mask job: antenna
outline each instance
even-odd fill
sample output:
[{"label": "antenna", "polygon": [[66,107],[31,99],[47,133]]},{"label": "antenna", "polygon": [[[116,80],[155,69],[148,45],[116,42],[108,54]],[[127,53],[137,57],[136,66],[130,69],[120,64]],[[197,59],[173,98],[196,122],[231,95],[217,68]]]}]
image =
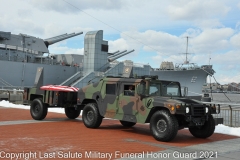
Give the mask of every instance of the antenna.
[{"label": "antenna", "polygon": [[189,37],[188,36],[186,37],[187,39],[186,52],[186,61],[184,62],[188,63],[187,59],[188,49],[188,39]]},{"label": "antenna", "polygon": [[186,51],[185,55],[186,53],[186,59],[184,63],[187,64],[189,63],[187,56],[189,54],[188,51],[188,39],[191,38],[187,36],[186,38],[187,40]]}]

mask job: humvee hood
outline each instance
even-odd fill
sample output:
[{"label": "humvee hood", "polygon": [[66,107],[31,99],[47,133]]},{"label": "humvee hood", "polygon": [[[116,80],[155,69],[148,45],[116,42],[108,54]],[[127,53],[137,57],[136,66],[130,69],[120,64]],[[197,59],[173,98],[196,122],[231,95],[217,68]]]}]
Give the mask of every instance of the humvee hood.
[{"label": "humvee hood", "polygon": [[180,103],[182,102],[177,99],[172,99],[169,97],[153,97],[154,104],[155,103],[157,103],[162,104],[167,102],[172,103]]},{"label": "humvee hood", "polygon": [[180,103],[194,104],[198,104],[202,102],[199,101],[186,98],[178,98],[177,100],[182,102]]},{"label": "humvee hood", "polygon": [[181,104],[179,103],[184,104],[186,103],[187,104],[197,104],[202,103],[195,100],[184,98],[176,98],[178,99],[167,97],[153,97],[153,100],[154,104],[159,105],[165,103],[176,103]]}]

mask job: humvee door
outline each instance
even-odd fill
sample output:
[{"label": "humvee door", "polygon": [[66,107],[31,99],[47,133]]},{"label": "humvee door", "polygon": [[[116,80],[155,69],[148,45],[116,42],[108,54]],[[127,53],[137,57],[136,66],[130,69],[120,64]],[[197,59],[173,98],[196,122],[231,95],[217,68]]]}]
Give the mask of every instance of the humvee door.
[{"label": "humvee door", "polygon": [[[123,116],[123,120],[130,120],[127,118],[133,119],[131,120],[129,121],[134,121],[136,120],[135,116],[137,112],[137,100],[139,100],[136,90],[136,86],[135,84],[127,83],[121,83],[120,87],[119,96],[118,100],[117,107],[118,108],[117,113],[120,117],[121,114]],[[125,119],[126,118],[128,119]]]}]

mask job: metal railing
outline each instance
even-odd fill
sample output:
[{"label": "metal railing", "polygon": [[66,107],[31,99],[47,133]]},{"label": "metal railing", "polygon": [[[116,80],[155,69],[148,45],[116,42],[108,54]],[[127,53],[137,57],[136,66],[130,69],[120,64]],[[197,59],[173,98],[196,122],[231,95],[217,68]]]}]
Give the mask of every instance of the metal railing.
[{"label": "metal railing", "polygon": [[221,108],[220,106],[221,109],[219,114],[214,114],[213,116],[216,118],[222,118],[224,119],[223,124],[227,126],[234,127],[240,127],[240,104],[231,104],[224,103],[220,104]]},{"label": "metal railing", "polygon": [[0,89],[0,101],[2,100],[6,100],[13,103],[18,104],[22,104],[23,100],[23,94],[24,94],[23,90],[19,90],[13,89],[15,90]]},{"label": "metal railing", "polygon": [[39,52],[29,48],[23,48],[18,46],[12,45],[0,44],[0,48],[6,49],[10,49],[19,51],[23,51],[29,53],[36,54],[37,56],[38,53]]},{"label": "metal railing", "polygon": [[73,75],[66,80],[59,85],[71,85],[72,84],[83,76],[83,73],[79,71]]},{"label": "metal railing", "polygon": [[13,89],[19,90],[23,90],[24,88],[25,87],[29,88],[34,87],[32,86],[26,86],[22,87],[24,86],[11,86],[13,85],[9,86],[4,86],[0,84],[0,90],[15,90]]}]

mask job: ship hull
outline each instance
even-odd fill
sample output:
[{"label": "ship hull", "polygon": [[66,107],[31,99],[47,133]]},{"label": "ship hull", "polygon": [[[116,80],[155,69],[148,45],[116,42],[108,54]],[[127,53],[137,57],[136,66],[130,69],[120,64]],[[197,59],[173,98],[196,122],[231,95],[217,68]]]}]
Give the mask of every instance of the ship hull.
[{"label": "ship hull", "polygon": [[[1,61],[0,59],[0,74],[1,72],[0,79],[0,86],[2,86],[2,88],[6,87],[6,88],[11,86],[13,88],[22,88],[25,86],[30,86],[28,87],[34,86],[35,77],[36,77],[37,68],[39,67],[43,67],[43,78],[44,76],[43,83],[44,85],[51,84],[59,84],[61,83],[71,76],[76,73],[78,68],[76,67],[65,66],[59,65],[42,64],[36,63],[28,63],[9,61]],[[7,82],[7,84],[5,83],[3,82]]]},{"label": "ship hull", "polygon": [[202,96],[202,85],[206,83],[206,79],[208,75],[208,73],[201,69],[197,69],[199,70],[163,70],[151,71],[150,74],[153,75],[157,75],[160,80],[179,81],[182,87],[188,87],[188,97],[189,97],[200,100]]}]

